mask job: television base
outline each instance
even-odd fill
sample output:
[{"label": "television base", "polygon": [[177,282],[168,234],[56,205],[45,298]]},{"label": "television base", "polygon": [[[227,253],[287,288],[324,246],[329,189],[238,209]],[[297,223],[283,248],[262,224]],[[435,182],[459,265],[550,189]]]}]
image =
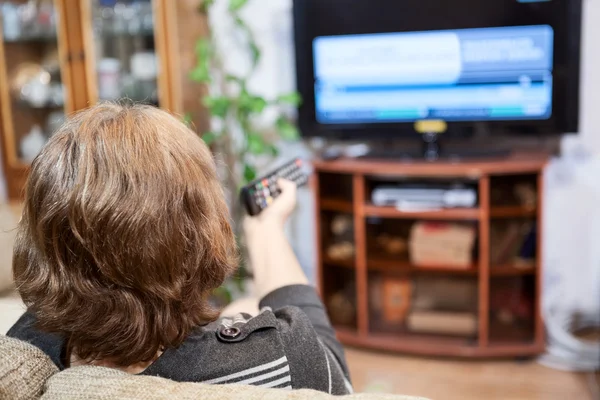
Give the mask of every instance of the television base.
[{"label": "television base", "polygon": [[397,160],[407,161],[414,160],[423,160],[432,162],[440,160],[455,161],[479,159],[504,158],[508,157],[512,152],[508,149],[503,148],[487,149],[463,148],[444,148],[441,144],[439,140],[440,135],[433,133],[426,133],[422,135],[423,140],[420,151],[409,151],[402,149],[387,148],[383,149],[373,149],[359,158],[368,159],[374,159]]}]

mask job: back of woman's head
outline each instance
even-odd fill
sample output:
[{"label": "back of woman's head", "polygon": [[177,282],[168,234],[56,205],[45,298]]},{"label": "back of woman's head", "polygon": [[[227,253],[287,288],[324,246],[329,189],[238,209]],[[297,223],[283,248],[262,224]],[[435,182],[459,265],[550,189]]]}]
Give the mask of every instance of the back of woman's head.
[{"label": "back of woman's head", "polygon": [[148,106],[123,106],[112,104],[101,104],[75,115],[53,136],[32,165],[26,189],[25,207],[14,250],[13,270],[20,294],[42,329],[63,335],[79,357],[110,359],[122,366],[152,359],[160,349],[178,345],[195,327],[216,319],[216,312],[209,306],[208,296],[236,266],[236,248],[223,195],[210,152],[198,137],[168,113]]}]

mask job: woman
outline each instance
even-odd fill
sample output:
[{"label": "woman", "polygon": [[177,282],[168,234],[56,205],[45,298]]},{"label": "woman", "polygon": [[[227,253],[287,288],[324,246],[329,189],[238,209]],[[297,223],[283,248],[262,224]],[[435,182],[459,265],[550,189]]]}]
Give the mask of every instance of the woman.
[{"label": "woman", "polygon": [[38,346],[62,369],[79,365],[101,365],[137,374],[160,376],[178,381],[246,384],[289,389],[309,388],[342,395],[351,391],[344,354],[315,290],[310,287],[282,230],[295,205],[295,184],[281,180],[282,195],[264,212],[244,224],[261,312],[256,315],[241,314],[219,320],[209,301],[210,294],[235,270],[238,261],[227,209],[210,152],[194,133],[166,112],[151,107],[101,104],[75,115],[51,139],[33,163],[26,189],[25,206],[14,249],[13,272],[21,295],[29,310],[7,334]]}]

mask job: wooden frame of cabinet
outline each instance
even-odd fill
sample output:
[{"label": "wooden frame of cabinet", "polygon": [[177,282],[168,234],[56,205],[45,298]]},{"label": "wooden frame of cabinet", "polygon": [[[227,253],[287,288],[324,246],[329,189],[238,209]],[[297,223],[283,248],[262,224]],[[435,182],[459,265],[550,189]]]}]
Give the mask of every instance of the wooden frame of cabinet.
[{"label": "wooden frame of cabinet", "polygon": [[[67,115],[90,106],[98,101],[98,93],[92,23],[92,15],[91,0],[54,0],[55,10],[59,17],[57,37],[62,81],[65,86],[65,111]],[[185,107],[199,107],[199,103],[191,105],[182,98],[192,98],[201,94],[202,88],[197,85],[184,85],[181,64],[182,51],[187,56],[194,51],[194,40],[182,29],[187,25],[203,25],[203,18],[200,14],[188,12],[192,6],[190,1],[174,2],[167,0],[152,0],[154,20],[154,40],[159,66],[159,73],[157,79],[160,107],[180,116],[186,111]],[[0,145],[9,198],[13,200],[21,199],[27,175],[28,164],[19,159],[17,136],[15,132],[10,94],[8,88],[8,75],[6,59],[7,50],[0,28]],[[186,43],[180,43],[179,38],[181,34],[185,36]],[[198,126],[202,121],[194,121]]]},{"label": "wooden frame of cabinet", "polygon": [[[339,338],[344,344],[382,350],[427,355],[478,358],[488,357],[531,356],[543,352],[545,345],[544,327],[541,312],[542,244],[543,170],[548,158],[546,154],[516,154],[506,159],[466,162],[399,162],[343,159],[335,161],[316,161],[312,184],[316,207],[316,238],[318,287],[326,305],[330,296],[350,288],[355,297],[348,299],[354,314],[353,322],[335,325],[335,311],[329,310]],[[423,277],[470,278],[477,287],[476,311],[476,334],[468,338],[410,332],[404,325],[394,333],[381,331],[373,321],[370,303],[370,285],[373,272],[382,276]],[[453,268],[443,265],[420,268],[401,258],[387,257],[382,259],[372,253],[369,244],[374,238],[368,234],[367,223],[369,218],[397,221],[468,221],[477,227],[478,237],[475,252],[477,257],[468,269]],[[473,182],[478,194],[478,205],[473,208],[444,209],[418,212],[402,211],[394,207],[375,206],[371,203],[368,181],[375,179],[467,179]],[[529,269],[518,268],[514,265],[490,265],[490,226],[494,220],[529,218],[537,228],[536,247],[536,259]],[[528,279],[527,289],[533,300],[526,336],[518,337],[506,329],[498,330],[492,321],[490,309],[491,284],[503,279]],[[490,191],[496,180],[523,176],[530,177],[537,190],[537,202],[535,208],[491,204]],[[339,214],[351,216],[353,221],[354,257],[347,259],[331,259],[326,250],[331,243],[327,221]]]}]

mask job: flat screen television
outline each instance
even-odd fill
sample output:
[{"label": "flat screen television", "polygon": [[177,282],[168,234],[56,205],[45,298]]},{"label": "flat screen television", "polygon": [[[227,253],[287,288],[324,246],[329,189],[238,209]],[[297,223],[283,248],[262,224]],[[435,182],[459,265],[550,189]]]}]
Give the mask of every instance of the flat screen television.
[{"label": "flat screen television", "polygon": [[463,136],[477,129],[514,134],[555,134],[578,131],[581,16],[582,0],[294,0],[294,14],[297,84],[304,101],[299,110],[299,124],[303,135],[369,140],[414,135],[414,122],[427,119],[443,120],[448,123],[448,133]]}]

